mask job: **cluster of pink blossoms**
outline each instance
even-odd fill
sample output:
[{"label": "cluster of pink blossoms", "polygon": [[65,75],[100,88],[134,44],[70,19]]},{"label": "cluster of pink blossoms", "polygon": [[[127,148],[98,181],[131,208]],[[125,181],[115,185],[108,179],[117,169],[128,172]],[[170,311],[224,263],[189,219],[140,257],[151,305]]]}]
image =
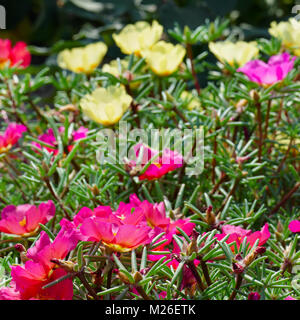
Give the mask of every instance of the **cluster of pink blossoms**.
[{"label": "cluster of pink blossoms", "polygon": [[[146,200],[142,201],[133,193],[128,203],[121,202],[115,211],[108,206],[99,206],[93,210],[84,206],[71,221],[62,218],[60,224],[62,228],[52,243],[46,233],[42,231],[39,239],[34,246],[23,253],[23,266],[13,266],[11,274],[12,280],[9,287],[0,288],[0,300],[17,299],[58,299],[63,300],[72,299],[73,293],[72,281],[68,278],[48,288],[43,288],[49,283],[67,274],[65,270],[60,267],[52,261],[66,258],[67,254],[76,247],[79,240],[85,241],[100,242],[113,252],[128,252],[140,246],[149,244],[155,237],[163,232],[165,233],[158,241],[165,241],[154,249],[158,251],[167,250],[173,247],[172,252],[164,257],[171,260],[167,265],[176,269],[180,263],[174,257],[180,255],[180,249],[172,236],[176,234],[181,237],[177,227],[181,229],[189,236],[195,237],[195,224],[191,222],[189,218],[172,221],[167,215],[163,202],[153,204]],[[16,206],[10,205],[4,208],[1,214],[0,231],[25,237],[35,234],[39,229],[39,224],[46,224],[55,214],[55,207],[53,201],[48,201],[37,206],[27,204]],[[260,231],[254,232],[230,225],[223,225],[221,234],[215,236],[219,241],[230,233],[227,243],[235,242],[238,248],[246,236],[251,247],[259,239],[258,246],[265,244],[270,236],[267,223]],[[185,266],[183,272],[182,288],[194,290],[197,282],[190,269]],[[164,256],[158,255],[148,255],[149,261],[156,261]],[[194,265],[198,265],[201,261],[195,260]]]},{"label": "cluster of pink blossoms", "polygon": [[143,245],[149,244],[156,235],[165,232],[164,239],[167,239],[167,243],[171,243],[173,234],[178,234],[177,226],[183,229],[186,233],[190,235],[195,225],[187,219],[180,219],[174,222],[166,216],[164,202],[152,204],[146,200],[142,201],[134,194],[130,196],[130,201],[128,204],[121,202],[115,212],[108,206],[100,206],[92,210],[86,207],[82,208],[74,218],[72,223],[73,229],[80,230],[81,240],[92,241],[102,241],[108,247],[117,252],[126,252]]},{"label": "cluster of pink blossoms", "polygon": [[24,125],[20,125],[16,123],[10,123],[3,134],[2,136],[0,133],[0,154],[9,151],[12,147],[14,145],[18,142],[21,137],[22,137],[23,133],[27,131],[27,129]]}]

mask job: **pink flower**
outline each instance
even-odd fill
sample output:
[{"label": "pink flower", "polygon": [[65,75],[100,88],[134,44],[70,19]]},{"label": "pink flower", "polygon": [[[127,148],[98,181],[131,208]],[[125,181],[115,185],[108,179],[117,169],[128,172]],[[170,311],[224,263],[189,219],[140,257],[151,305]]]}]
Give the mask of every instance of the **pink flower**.
[{"label": "pink flower", "polygon": [[283,80],[287,75],[293,68],[296,57],[292,57],[287,52],[272,56],[267,63],[260,60],[252,60],[247,63],[242,67],[236,70],[239,72],[243,72],[249,79],[251,81],[255,82],[259,84],[268,86]]},{"label": "pink flower", "polygon": [[27,132],[27,128],[23,125],[20,125],[16,123],[10,123],[5,131],[3,135],[0,135],[0,154],[8,151],[14,145],[15,145],[22,136],[23,132]]},{"label": "pink flower", "polygon": [[151,240],[150,235],[151,228],[146,226],[126,225],[118,225],[114,223],[104,222],[102,218],[92,217],[84,220],[80,229],[81,233],[87,236],[89,241],[102,241],[106,246],[110,247],[113,251],[120,252],[127,252],[132,250],[142,245],[148,244]]},{"label": "pink flower", "polygon": [[248,296],[248,300],[260,300],[261,296],[258,292],[250,292]]},{"label": "pink flower", "polygon": [[59,268],[50,260],[55,259],[64,259],[69,252],[75,248],[78,242],[78,235],[69,225],[62,222],[62,228],[52,243],[46,233],[42,231],[39,239],[34,246],[28,250],[26,256],[28,259],[23,266],[13,266],[11,272],[12,280],[9,288],[0,288],[0,298],[6,300],[18,299],[25,300],[71,300],[73,296],[73,285],[71,279],[66,279],[51,287],[43,290],[44,286],[53,281],[67,274],[67,272],[61,268]]},{"label": "pink flower", "polygon": [[11,45],[11,41],[7,39],[0,39],[0,68],[4,67],[3,66],[3,65],[7,64],[11,67],[17,65],[18,63],[20,67],[25,68],[29,66],[31,61],[31,55],[27,48],[27,47],[26,43],[22,42],[17,42],[15,46],[13,48]]},{"label": "pink flower", "polygon": [[[184,160],[182,156],[178,152],[167,149],[163,150],[162,156],[158,156],[159,152],[148,147],[140,143],[134,146],[134,149],[137,160],[140,156],[141,149],[143,146],[143,153],[141,159],[141,163],[142,169],[150,159],[154,158],[153,161],[143,174],[139,175],[139,180],[152,180],[157,179],[161,177],[167,173],[176,169],[182,167]],[[128,166],[132,169],[136,167],[137,165],[136,161],[131,161]]]},{"label": "pink flower", "polygon": [[300,231],[300,221],[298,220],[294,220],[290,222],[289,227],[290,231],[295,233],[299,233]]},{"label": "pink flower", "polygon": [[39,227],[39,223],[45,224],[54,216],[55,212],[55,204],[50,200],[45,203],[41,203],[38,207],[33,205],[27,204],[17,206],[9,205],[4,208],[1,213],[0,227],[0,231],[5,233],[26,236],[36,232]]},{"label": "pink flower", "polygon": [[[215,236],[219,241],[229,234],[230,235],[226,242],[229,244],[229,243],[236,242],[238,250],[245,237],[247,237],[247,243],[252,247],[257,240],[258,239],[260,240],[259,241],[258,245],[261,246],[266,243],[269,237],[270,237],[270,233],[268,228],[268,224],[266,223],[261,230],[261,231],[252,232],[251,230],[247,230],[242,228],[238,226],[227,225],[223,225],[222,230],[222,234],[218,234]],[[232,249],[234,248],[233,246]]]},{"label": "pink flower", "polygon": [[[52,128],[50,128],[43,134],[38,137],[39,140],[53,147],[43,146],[37,142],[33,142],[33,146],[34,145],[40,149],[44,148],[49,152],[53,152],[54,155],[58,154],[57,144],[58,144]],[[73,131],[72,136],[72,140],[73,142],[85,138],[87,135],[88,129],[82,126],[76,131]],[[59,129],[59,133],[63,134],[65,129],[64,127],[60,127]],[[68,149],[69,153],[73,148],[73,145],[69,145]]]},{"label": "pink flower", "polygon": [[284,300],[298,300],[296,299],[291,296],[287,296]]},{"label": "pink flower", "polygon": [[187,235],[191,235],[192,232],[196,224],[190,222],[190,218],[183,219],[179,219],[173,222],[167,217],[164,204],[163,202],[153,204],[147,201],[148,200],[140,201],[134,193],[130,197],[130,205],[136,209],[139,215],[141,210],[144,217],[145,221],[150,227],[154,229],[154,236],[162,232],[167,232],[159,241],[167,239],[167,242],[163,245],[169,244],[172,240],[174,234],[180,234],[176,227],[180,227]]}]

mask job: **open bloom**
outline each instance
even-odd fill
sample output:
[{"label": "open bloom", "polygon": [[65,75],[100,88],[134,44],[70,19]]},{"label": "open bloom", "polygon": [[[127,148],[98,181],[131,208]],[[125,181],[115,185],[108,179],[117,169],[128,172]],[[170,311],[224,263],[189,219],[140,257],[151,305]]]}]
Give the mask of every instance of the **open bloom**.
[{"label": "open bloom", "polygon": [[156,74],[160,76],[166,76],[170,75],[176,71],[182,62],[186,52],[185,48],[179,44],[175,45],[168,43],[164,41],[159,41],[150,48],[144,50],[143,49],[141,53],[150,69]]},{"label": "open bloom", "polygon": [[252,232],[251,230],[247,230],[242,228],[238,226],[227,225],[227,224],[223,225],[222,230],[222,234],[218,234],[215,236],[219,241],[223,239],[226,235],[230,235],[226,242],[229,244],[230,243],[235,242],[237,246],[238,250],[245,237],[247,237],[247,243],[249,243],[250,247],[252,247],[258,239],[259,241],[257,246],[261,246],[266,243],[270,236],[270,233],[268,228],[268,224],[266,223],[261,230],[261,231]]},{"label": "open bloom", "polygon": [[28,250],[26,256],[28,259],[23,266],[13,266],[11,272],[12,280],[9,287],[5,288],[0,288],[0,298],[6,300],[18,299],[23,300],[71,300],[73,296],[73,286],[71,278],[66,279],[51,287],[43,289],[45,285],[67,274],[65,270],[59,267],[50,260],[55,259],[64,259],[69,252],[75,248],[78,242],[78,236],[75,231],[62,221],[62,228],[52,243],[46,233],[42,231],[39,239],[34,246]]},{"label": "open bloom", "polygon": [[112,223],[105,222],[100,218],[92,217],[84,220],[80,229],[83,235],[88,236],[88,241],[102,241],[106,246],[110,247],[113,251],[120,252],[127,252],[132,250],[142,245],[148,244],[151,240],[149,235],[151,228],[146,226],[126,225],[119,225]]},{"label": "open bloom", "polygon": [[80,104],[84,113],[91,119],[96,122],[105,125],[111,125],[117,123],[121,118],[125,112],[129,107],[132,101],[132,97],[126,93],[125,87],[110,86],[106,88],[98,88],[90,94],[88,94],[81,100]]},{"label": "open bloom", "polygon": [[287,21],[283,21],[278,23],[274,21],[271,23],[271,27],[269,29],[269,33],[273,36],[281,40],[284,47],[292,50],[292,51],[295,55],[300,56],[300,22],[293,18],[292,18]]},{"label": "open bloom", "polygon": [[266,86],[272,85],[283,80],[287,75],[293,68],[296,57],[292,57],[286,52],[284,53],[272,56],[267,63],[260,60],[253,60],[249,62],[245,65],[237,70],[239,72],[243,72],[249,79],[249,80],[257,83],[261,85]]},{"label": "open bloom", "polygon": [[[141,159],[141,163],[139,164],[134,160],[130,161],[128,165],[130,169],[134,171],[139,166],[142,170],[149,160],[153,159],[153,161],[150,165],[146,170],[146,171],[139,176],[139,180],[152,180],[157,179],[161,177],[167,173],[183,166],[184,160],[181,154],[175,151],[168,149],[164,149],[161,156],[159,156],[159,151],[152,149],[147,146],[143,144],[139,143],[133,147],[136,159]],[[141,156],[140,152],[144,152]]]},{"label": "open bloom", "polygon": [[130,24],[124,27],[119,34],[113,34],[113,38],[117,45],[121,50],[125,54],[130,54],[134,53],[136,55],[140,55],[142,50],[149,48],[155,44],[160,38],[163,32],[163,28],[157,21],[153,21],[151,26],[148,22],[143,21],[139,21],[134,24]]},{"label": "open bloom", "polygon": [[[38,137],[39,140],[49,145],[49,146],[42,145],[36,142],[31,143],[40,149],[44,148],[48,150],[48,152],[53,152],[55,156],[58,152],[57,145],[58,144],[52,128],[50,128],[43,134]],[[72,141],[74,142],[78,140],[80,140],[86,137],[87,135],[88,129],[82,126],[77,130],[72,132]],[[64,127],[60,127],[59,129],[59,133],[64,133],[65,129]],[[69,145],[68,148],[69,153],[72,149],[74,145]],[[54,147],[49,147],[52,146]]]},{"label": "open bloom", "polygon": [[11,149],[12,146],[17,143],[20,138],[21,138],[23,133],[27,131],[27,129],[24,125],[20,125],[16,123],[10,123],[2,136],[0,133],[0,154],[6,152]]},{"label": "open bloom", "polygon": [[9,205],[4,208],[1,213],[0,227],[0,231],[5,233],[19,235],[29,235],[35,232],[39,227],[39,223],[45,224],[54,216],[55,212],[55,207],[54,202],[50,200],[45,203],[41,203],[38,207],[33,205],[27,204],[17,206]]},{"label": "open bloom", "polygon": [[210,42],[209,47],[210,51],[223,63],[227,62],[233,67],[236,62],[238,66],[242,66],[249,61],[257,57],[259,52],[256,42],[249,42],[239,41],[235,43],[228,41],[222,41],[218,42]]},{"label": "open bloom", "polygon": [[300,221],[298,220],[294,220],[290,222],[289,227],[290,231],[295,233],[299,233],[300,231]]},{"label": "open bloom", "polygon": [[107,47],[105,43],[101,42],[96,42],[98,43],[93,43],[88,45],[84,47],[80,47],[71,49],[66,49],[59,53],[57,60],[60,67],[78,73],[84,73],[88,74],[93,72],[98,66],[102,61],[107,51]]},{"label": "open bloom", "polygon": [[0,39],[0,69],[4,67],[3,66],[7,64],[11,67],[17,65],[18,63],[20,67],[25,68],[29,66],[31,61],[31,56],[29,51],[28,51],[26,43],[22,42],[17,42],[13,48],[10,40],[6,39]]}]

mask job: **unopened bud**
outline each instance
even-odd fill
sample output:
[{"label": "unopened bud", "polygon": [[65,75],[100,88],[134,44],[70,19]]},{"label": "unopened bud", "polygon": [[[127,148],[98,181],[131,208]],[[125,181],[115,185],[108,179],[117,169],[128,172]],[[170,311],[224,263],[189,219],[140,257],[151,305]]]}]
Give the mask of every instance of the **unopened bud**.
[{"label": "unopened bud", "polygon": [[214,208],[211,206],[209,206],[206,211],[206,222],[211,226],[215,224],[216,222],[216,217],[212,210]]},{"label": "unopened bud", "polygon": [[241,264],[237,263],[233,263],[232,265],[233,271],[235,274],[240,274],[244,272],[244,268]]},{"label": "unopened bud", "polygon": [[242,113],[245,107],[248,103],[249,102],[245,99],[241,99],[241,101],[240,99],[236,105],[236,108],[238,113]]},{"label": "unopened bud", "polygon": [[278,221],[277,226],[277,232],[282,233],[283,229],[283,225],[282,225],[281,221]]},{"label": "unopened bud", "polygon": [[257,91],[253,89],[252,89],[249,94],[250,94],[250,96],[254,101],[255,102],[257,103],[259,101],[260,97]]},{"label": "unopened bud", "polygon": [[88,186],[88,187],[92,192],[94,196],[96,196],[100,194],[99,188],[95,185],[91,186]]},{"label": "unopened bud", "polygon": [[42,162],[42,166],[43,170],[47,173],[49,170],[49,168],[47,164],[43,161]]},{"label": "unopened bud", "polygon": [[122,271],[121,269],[118,274],[119,279],[124,283],[126,284],[130,284],[130,280],[128,279],[127,275],[125,275]]},{"label": "unopened bud", "polygon": [[266,252],[266,248],[261,246],[259,246],[255,249],[255,253],[258,254],[262,254]]},{"label": "unopened bud", "polygon": [[236,157],[236,162],[239,164],[241,164],[248,160],[250,158],[247,156],[243,156],[245,157]]},{"label": "unopened bud", "polygon": [[137,283],[143,279],[143,277],[141,273],[137,271],[136,271],[133,277],[135,281],[135,283]]},{"label": "unopened bud", "polygon": [[260,296],[261,297],[259,293],[257,292],[250,292],[248,296],[248,300],[260,300]]},{"label": "unopened bud", "polygon": [[240,253],[236,255],[235,258],[238,262],[239,261],[243,260],[243,258],[241,254]]},{"label": "unopened bud", "polygon": [[130,82],[131,81],[135,78],[134,77],[132,73],[128,70],[126,70],[123,74],[123,76],[126,80]]},{"label": "unopened bud", "polygon": [[26,256],[27,252],[26,249],[21,243],[17,243],[14,247],[20,254],[20,258],[22,263],[24,263],[29,260],[31,260]]},{"label": "unopened bud", "polygon": [[25,245],[20,244],[22,243],[17,243],[14,247],[17,251],[21,253],[22,252],[26,252],[26,250],[24,246]]},{"label": "unopened bud", "polygon": [[194,239],[192,239],[192,240],[189,244],[186,251],[187,255],[189,256],[193,253],[195,252],[196,253],[198,252],[197,241]]},{"label": "unopened bud", "polygon": [[75,272],[75,264],[71,261],[65,261],[60,259],[52,258],[54,259],[49,260],[53,263],[64,269],[66,271],[70,273]]},{"label": "unopened bud", "polygon": [[59,112],[68,111],[76,113],[79,113],[79,109],[74,105],[73,104],[69,104],[64,106],[60,108],[59,107]]},{"label": "unopened bud", "polygon": [[244,262],[245,266],[249,266],[255,259],[259,254],[263,254],[266,250],[266,248],[264,247],[258,246],[255,250],[251,252],[245,257]]}]

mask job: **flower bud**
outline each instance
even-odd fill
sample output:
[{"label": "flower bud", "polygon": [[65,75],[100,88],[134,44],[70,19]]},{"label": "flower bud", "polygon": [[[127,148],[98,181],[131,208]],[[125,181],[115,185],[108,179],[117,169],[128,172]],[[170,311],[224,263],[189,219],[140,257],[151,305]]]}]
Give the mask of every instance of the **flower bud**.
[{"label": "flower bud", "polygon": [[118,275],[118,276],[121,281],[126,284],[130,284],[130,280],[128,278],[120,269]]},{"label": "flower bud", "polygon": [[209,206],[206,211],[206,222],[210,225],[212,226],[213,225],[216,223],[216,217],[212,210],[214,208],[211,206]]},{"label": "flower bud", "polygon": [[236,274],[240,274],[244,272],[244,268],[241,264],[237,263],[233,263],[232,266],[233,272]]},{"label": "flower bud", "polygon": [[54,259],[49,260],[53,263],[64,269],[66,271],[70,273],[75,272],[75,264],[71,261],[65,261],[60,259],[52,258]]},{"label": "flower bud", "polygon": [[136,271],[133,277],[134,277],[135,283],[137,283],[143,279],[143,277],[141,273],[137,271]]},{"label": "flower bud", "polygon": [[18,252],[23,253],[21,252],[26,252],[26,250],[23,244],[19,243],[17,243],[14,247]]},{"label": "flower bud", "polygon": [[257,91],[253,89],[252,89],[249,94],[250,94],[250,96],[254,101],[255,103],[259,102],[260,97]]},{"label": "flower bud", "polygon": [[250,292],[248,296],[248,300],[260,300],[260,296],[261,297],[259,293],[257,292]]},{"label": "flower bud", "polygon": [[123,77],[129,82],[133,80],[134,78],[132,73],[128,70],[127,70],[123,73]]},{"label": "flower bud", "polygon": [[242,113],[245,108],[245,107],[248,103],[249,102],[245,99],[241,99],[241,101],[240,99],[236,105],[236,109],[238,113]]}]

